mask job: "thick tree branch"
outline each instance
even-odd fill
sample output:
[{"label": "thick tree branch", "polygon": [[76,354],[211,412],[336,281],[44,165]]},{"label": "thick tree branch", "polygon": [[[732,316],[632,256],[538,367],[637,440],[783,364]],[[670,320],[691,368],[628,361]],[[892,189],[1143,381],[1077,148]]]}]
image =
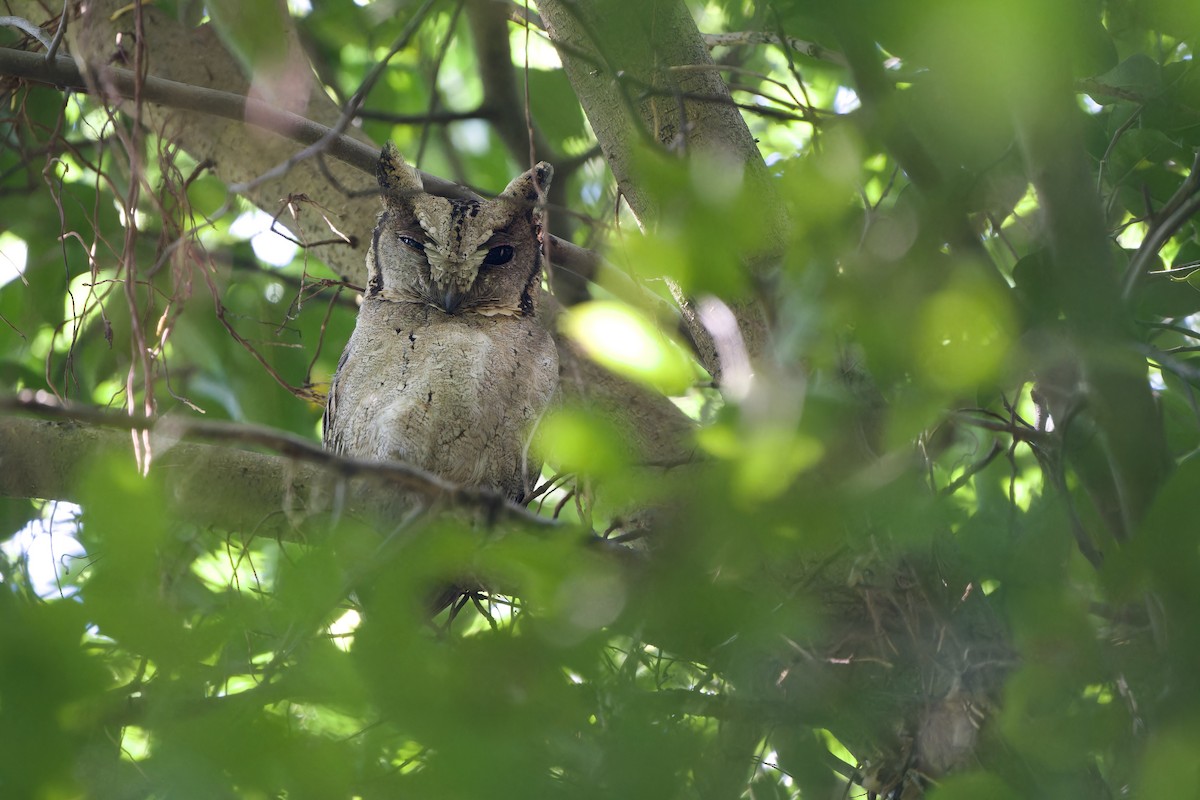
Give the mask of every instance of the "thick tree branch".
[{"label": "thick tree branch", "polygon": [[[234,93],[151,76],[142,77],[141,96],[144,100],[169,107],[208,114],[254,126],[304,144],[314,144],[330,134],[333,129],[262,101]],[[75,60],[67,56],[59,56],[48,62],[42,54],[0,47],[0,74],[70,90],[88,92],[90,87]],[[327,154],[355,167],[367,174],[373,174],[380,149],[347,136],[333,138],[326,150]],[[105,87],[114,90],[117,99],[132,99],[137,78],[131,70],[106,66],[101,72]],[[456,190],[461,197],[465,190],[435,176],[422,176],[448,197]]]},{"label": "thick tree branch", "polygon": [[[351,166],[368,176],[374,175],[381,148],[346,134],[334,135],[330,127],[244,95],[148,76],[142,79],[141,95],[144,100],[168,107],[207,114],[247,124],[302,144],[310,145],[328,139],[325,154]],[[74,60],[61,55],[49,63],[39,54],[0,47],[0,74],[72,90],[88,91],[89,87]],[[564,265],[587,274],[594,274],[600,266],[596,254],[559,237],[553,237],[555,259]],[[432,174],[421,172],[422,180],[428,192],[447,197],[470,198],[477,196],[467,188]],[[107,66],[103,72],[106,85],[116,90],[121,99],[133,97],[135,75],[129,70]]]},{"label": "thick tree branch", "polygon": [[[676,70],[672,67],[713,64],[707,47],[687,7],[678,0],[645,4],[639,0],[609,0],[588,4],[549,0],[539,0],[537,5],[546,30],[557,50],[622,194],[634,213],[648,227],[653,227],[661,213],[652,187],[639,167],[638,150],[649,145],[700,158],[738,170],[762,198],[761,211],[773,219],[763,229],[770,232],[758,252],[747,254],[746,263],[728,267],[745,268],[766,285],[785,227],[781,205],[772,201],[773,187],[754,140],[717,69]],[[723,369],[714,337],[686,296],[676,291],[689,335],[695,343],[703,364],[719,383]],[[768,307],[762,299],[734,305],[740,336],[752,358],[766,349]]]},{"label": "thick tree branch", "polygon": [[716,70],[671,71],[671,67],[712,64],[708,50],[687,8],[680,2],[645,3],[617,0],[588,4],[543,0],[537,4],[551,39],[555,45],[621,190],[634,213],[649,226],[660,216],[653,194],[639,171],[635,152],[649,141],[670,149],[706,155],[745,170],[747,180],[766,183],[766,170],[745,122],[734,105],[686,99],[690,97],[730,99],[728,88]]},{"label": "thick tree branch", "polygon": [[[166,417],[148,420],[83,409],[68,409],[23,398],[0,401],[0,439],[0,496],[76,500],[84,473],[107,457],[124,457],[134,463],[134,447],[129,431],[149,431],[152,435],[150,469],[163,475],[176,514],[198,523],[271,535],[290,536],[310,518],[342,514],[372,520],[392,518],[416,504],[460,508],[478,512],[488,521],[501,519],[539,527],[557,525],[488,491],[460,487],[405,463],[383,464],[339,457],[306,440],[286,433],[257,426]],[[250,446],[268,448],[276,455],[241,449]],[[34,413],[41,419],[13,416],[10,412]],[[220,442],[223,446],[195,443],[199,441]]]}]

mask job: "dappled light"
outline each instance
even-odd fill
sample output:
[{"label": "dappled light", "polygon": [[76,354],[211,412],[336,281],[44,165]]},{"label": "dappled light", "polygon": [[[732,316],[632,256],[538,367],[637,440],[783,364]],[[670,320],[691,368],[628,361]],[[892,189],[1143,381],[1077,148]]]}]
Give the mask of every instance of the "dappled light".
[{"label": "dappled light", "polygon": [[850,2],[687,0],[95,2],[5,1],[0,29],[0,798],[675,798],[772,800],[1163,797],[1194,792],[1200,699],[1200,513],[1200,123],[1199,11],[1182,0]]}]

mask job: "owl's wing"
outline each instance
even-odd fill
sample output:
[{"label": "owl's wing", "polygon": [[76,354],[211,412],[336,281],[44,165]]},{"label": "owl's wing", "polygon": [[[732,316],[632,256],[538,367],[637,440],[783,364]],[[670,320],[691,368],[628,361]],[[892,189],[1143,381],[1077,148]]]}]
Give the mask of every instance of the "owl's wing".
[{"label": "owl's wing", "polygon": [[323,417],[322,432],[323,444],[326,449],[339,454],[343,451],[340,432],[337,428],[337,407],[340,393],[339,388],[339,379],[350,351],[348,346],[341,355],[333,377],[331,381]]},{"label": "owl's wing", "polygon": [[532,389],[526,419],[528,431],[523,440],[520,461],[522,490],[512,499],[519,504],[537,487],[543,464],[542,458],[532,449],[538,428],[548,412],[561,401],[559,389],[559,364],[557,347],[548,333],[543,332],[539,339],[541,353],[529,360],[535,366],[530,376]]}]

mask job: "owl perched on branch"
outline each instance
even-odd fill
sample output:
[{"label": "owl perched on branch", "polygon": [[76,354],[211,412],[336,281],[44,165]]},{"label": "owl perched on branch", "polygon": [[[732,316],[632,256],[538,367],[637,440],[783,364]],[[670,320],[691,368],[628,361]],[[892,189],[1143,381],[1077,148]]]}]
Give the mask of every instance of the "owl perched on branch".
[{"label": "owl perched on branch", "polygon": [[332,452],[361,459],[406,461],[461,485],[493,489],[518,502],[530,493],[541,465],[528,451],[532,430],[554,396],[558,381],[558,354],[550,334],[537,322],[535,301],[541,281],[540,224],[534,207],[551,180],[552,168],[544,161],[518,177],[494,200],[446,199],[425,193],[420,177],[389,142],[381,156],[377,170],[384,203],[367,257],[368,282],[354,331],[342,355],[330,388],[324,419],[324,444]]}]

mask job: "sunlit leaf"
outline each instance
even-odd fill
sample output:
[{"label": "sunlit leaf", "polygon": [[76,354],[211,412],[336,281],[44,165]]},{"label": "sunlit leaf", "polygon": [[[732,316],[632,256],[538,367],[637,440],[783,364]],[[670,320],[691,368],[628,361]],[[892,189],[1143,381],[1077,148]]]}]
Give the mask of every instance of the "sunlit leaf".
[{"label": "sunlit leaf", "polygon": [[1006,299],[981,284],[964,283],[950,286],[929,298],[915,331],[916,356],[925,379],[940,388],[952,390],[975,386],[995,378],[1004,365],[1012,339],[1012,320]]},{"label": "sunlit leaf", "polygon": [[631,307],[611,302],[594,301],[574,307],[562,320],[563,330],[592,358],[617,373],[668,394],[682,394],[693,383],[695,372],[682,351],[660,327]]}]

